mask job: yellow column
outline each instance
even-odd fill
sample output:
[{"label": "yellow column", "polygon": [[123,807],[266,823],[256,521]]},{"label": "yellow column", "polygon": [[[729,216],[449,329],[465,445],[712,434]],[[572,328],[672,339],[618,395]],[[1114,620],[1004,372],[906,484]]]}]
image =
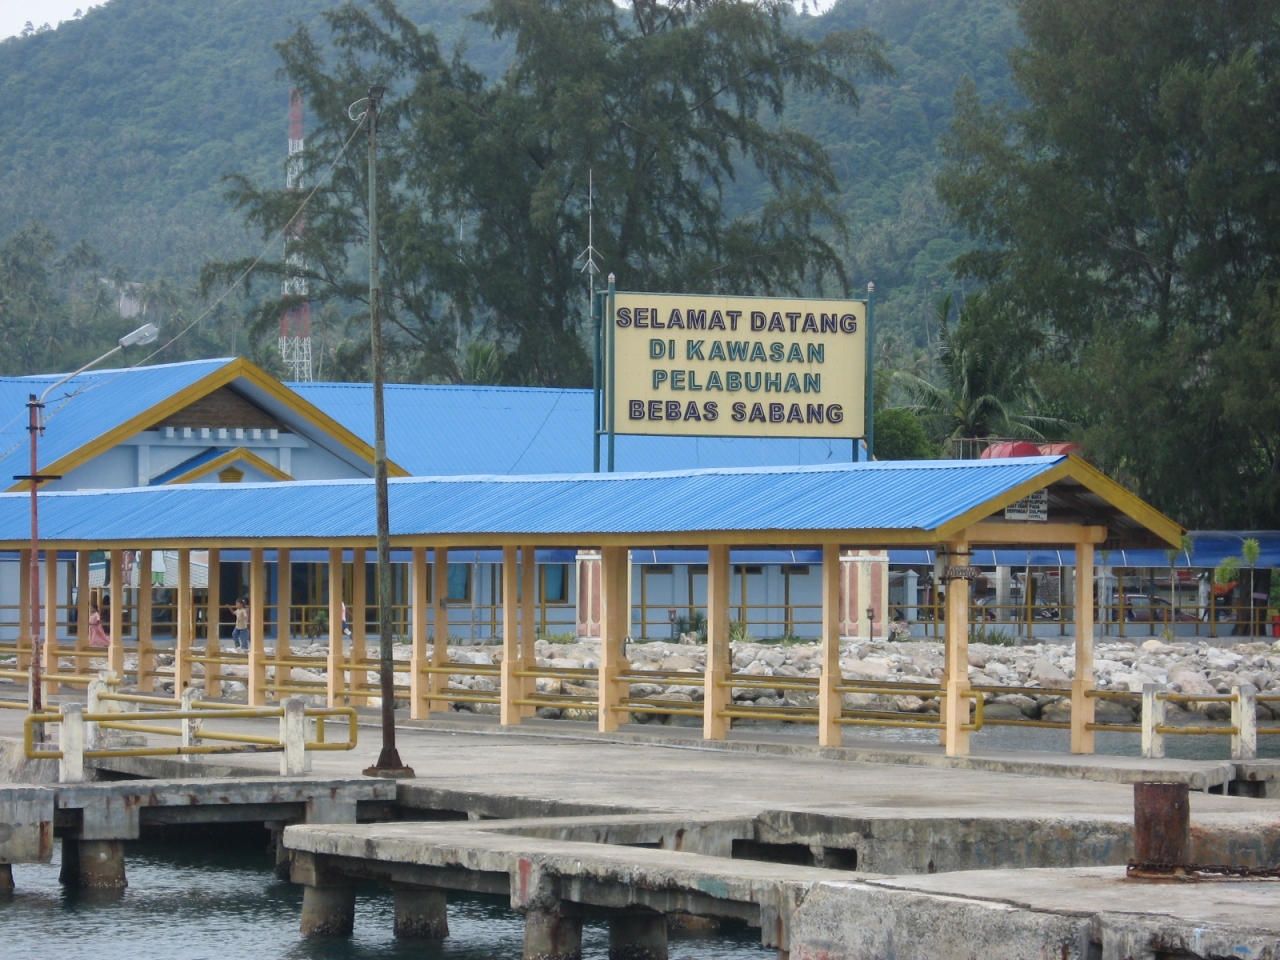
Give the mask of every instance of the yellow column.
[{"label": "yellow column", "polygon": [[29,670],[32,645],[31,631],[32,623],[31,596],[31,550],[20,550],[19,603],[19,628],[17,645],[18,653],[18,670]]},{"label": "yellow column", "polygon": [[823,746],[840,746],[842,737],[842,729],[838,721],[842,711],[842,694],[836,690],[842,680],[840,657],[841,585],[843,567],[838,544],[824,544],[821,577],[822,604],[821,671],[818,701],[819,719],[819,744]]},{"label": "yellow column", "polygon": [[264,553],[263,548],[255,547],[250,550],[249,598],[250,620],[250,631],[248,665],[248,704],[254,706],[266,705],[266,667],[264,637],[265,621],[264,610],[266,599]]},{"label": "yellow column", "polygon": [[[291,676],[292,668],[281,665],[279,661],[291,659],[291,619],[292,597],[291,563],[289,550],[282,548],[277,550],[277,588],[276,625],[277,637],[274,650],[274,658],[277,662],[274,671],[274,684],[287,684]],[[276,699],[281,700],[286,694],[277,694]]]},{"label": "yellow column", "polygon": [[732,671],[732,657],[729,639],[729,611],[730,581],[729,546],[722,544],[709,546],[706,669],[704,683],[704,739],[724,739],[730,727],[728,720],[718,714],[731,704],[731,689],[720,685]]},{"label": "yellow column", "polygon": [[620,724],[629,721],[630,714],[614,709],[629,693],[629,683],[616,681],[617,675],[631,669],[625,654],[625,643],[630,627],[630,599],[627,595],[628,583],[629,552],[626,547],[612,546],[602,548],[599,574],[601,578],[601,653],[599,673],[598,727],[601,732],[611,732],[617,730]]},{"label": "yellow column", "polygon": [[428,590],[426,551],[425,547],[413,547],[411,551],[411,648],[409,684],[410,688],[410,719],[420,719],[429,713],[431,704],[423,699],[430,687],[429,679],[430,675],[423,672],[423,668],[429,664],[426,647],[427,625]]},{"label": "yellow column", "polygon": [[332,547],[329,551],[328,570],[329,626],[329,643],[327,659],[327,704],[331,707],[345,705],[338,702],[345,690],[343,665],[344,635],[342,624],[343,584],[343,549]]},{"label": "yellow column", "polygon": [[155,651],[153,643],[153,596],[151,582],[153,559],[151,550],[140,550],[136,566],[138,570],[137,607],[137,639],[138,673],[137,687],[139,692],[148,693],[153,692],[155,687]]},{"label": "yellow column", "polygon": [[500,678],[500,723],[504,725],[520,724],[522,713],[514,701],[519,695],[519,683],[514,674],[520,664],[517,586],[518,569],[517,560],[517,547],[504,545],[503,552],[501,586],[502,590],[503,656]]},{"label": "yellow column", "polygon": [[1077,754],[1091,754],[1095,752],[1095,733],[1086,727],[1094,722],[1096,701],[1087,695],[1087,691],[1094,690],[1094,602],[1093,547],[1091,543],[1081,540],[1076,545],[1075,625],[1076,631],[1075,660],[1075,674],[1072,685],[1071,728],[1071,752]]},{"label": "yellow column", "polygon": [[[76,553],[76,585],[77,620],[76,647],[80,652],[89,651],[89,619],[91,614],[89,576],[89,552],[82,550]],[[83,658],[76,658],[77,672],[82,672],[85,665]]]},{"label": "yellow column", "polygon": [[205,662],[205,698],[216,698],[221,696],[221,628],[220,549],[210,548],[208,552],[208,588],[207,592],[205,656],[214,662]]},{"label": "yellow column", "polygon": [[[366,550],[357,547],[353,552],[353,580],[352,601],[349,612],[352,635],[349,662],[353,664],[347,689],[354,691],[367,691],[369,684],[367,666],[363,662],[366,658],[367,586]],[[368,696],[353,696],[348,699],[350,705],[362,706],[368,703]]]},{"label": "yellow column", "polygon": [[194,611],[191,570],[191,550],[184,548],[178,551],[177,586],[176,635],[174,662],[174,697],[179,699],[190,684],[192,671],[192,654],[194,627]]},{"label": "yellow column", "polygon": [[[520,641],[519,670],[531,670],[535,663],[536,623],[535,617],[536,599],[536,570],[535,549],[531,544],[521,548],[520,565],[521,588],[520,605]],[[536,677],[519,677],[517,686],[520,699],[528,699],[536,689]],[[536,707],[529,705],[520,705],[521,717],[532,717],[536,715]]]},{"label": "yellow column", "polygon": [[[44,640],[42,668],[45,675],[58,672],[58,597],[57,593],[58,579],[57,550],[46,550],[44,569]],[[57,691],[58,683],[51,681],[45,681],[45,696],[53,696]]]},{"label": "yellow column", "polygon": [[[447,664],[449,660],[448,646],[449,628],[447,600],[448,596],[448,549],[444,547],[435,547],[432,554],[432,588],[433,616],[432,629],[433,639],[431,663],[437,667]],[[428,691],[435,696],[447,688],[449,679],[447,675],[433,672],[429,677]],[[446,705],[440,701],[428,701],[427,708],[444,710]]]},{"label": "yellow column", "polygon": [[109,669],[123,682],[124,676],[123,626],[124,622],[123,550],[114,549],[108,554],[109,588],[110,604],[109,617],[110,631],[107,657]]},{"label": "yellow column", "polygon": [[[946,599],[946,672],[944,678],[943,720],[945,725],[945,748],[947,756],[963,756],[969,753],[969,731],[962,728],[969,723],[970,699],[965,695],[969,692],[968,631],[969,579],[956,577],[948,580]],[[967,541],[954,541],[948,545],[948,565],[952,567],[968,567],[971,561]]]}]

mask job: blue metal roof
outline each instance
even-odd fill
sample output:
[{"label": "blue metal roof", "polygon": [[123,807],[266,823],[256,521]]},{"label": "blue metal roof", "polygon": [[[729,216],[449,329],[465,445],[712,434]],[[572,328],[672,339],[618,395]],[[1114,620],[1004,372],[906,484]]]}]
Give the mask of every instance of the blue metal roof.
[{"label": "blue metal roof", "polygon": [[[230,362],[224,358],[182,363],[88,371],[58,388],[46,401],[45,416],[47,430],[40,439],[38,449],[41,469],[141,414]],[[0,479],[2,485],[7,487],[10,476],[29,474],[28,415],[26,404],[30,394],[38,395],[61,378],[63,374],[44,374],[32,376],[0,378]]]},{"label": "blue metal roof", "polygon": [[[592,390],[403,384],[385,387],[388,456],[416,476],[584,473],[592,471]],[[616,464],[620,469],[658,471],[739,466],[777,466],[850,462],[854,455],[853,441],[747,438],[700,438],[621,436],[616,438]],[[370,384],[296,382],[285,385],[364,440],[372,442],[372,389]]]},{"label": "blue metal roof", "polygon": [[[1056,467],[1064,456],[983,461],[912,461],[798,467],[517,477],[438,477],[391,480],[390,514],[394,535],[452,535],[627,534],[711,531],[774,531],[850,529],[931,530]],[[52,492],[41,496],[41,532],[44,539],[85,542],[178,541],[374,537],[375,523],[371,480],[257,484],[200,484],[108,491]],[[0,541],[13,545],[29,536],[28,498],[21,494],[0,494]]]}]

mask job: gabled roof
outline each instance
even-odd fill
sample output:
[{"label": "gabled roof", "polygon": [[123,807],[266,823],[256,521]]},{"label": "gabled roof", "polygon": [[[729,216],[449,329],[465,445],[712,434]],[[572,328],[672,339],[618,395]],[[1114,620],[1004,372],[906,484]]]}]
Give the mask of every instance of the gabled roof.
[{"label": "gabled roof", "polygon": [[[510,387],[388,384],[385,396],[388,454],[415,476],[587,473],[592,470],[592,390]],[[850,462],[853,450],[852,441],[804,439],[619,436],[615,442],[619,469],[670,470]],[[287,383],[291,389],[358,435],[368,438],[372,420],[372,388],[368,383]]]},{"label": "gabled roof", "polygon": [[153,478],[150,486],[196,482],[229,467],[243,464],[276,481],[292,481],[291,476],[243,446],[225,450],[214,448],[206,450]]},{"label": "gabled roof", "polygon": [[[390,484],[392,534],[398,544],[442,542],[463,547],[525,542],[544,546],[619,543],[637,546],[730,542],[763,546],[838,542],[851,545],[930,545],[960,537],[982,521],[986,537],[973,542],[999,544],[1032,524],[1001,524],[1000,510],[1036,490],[1050,488],[1050,523],[1040,528],[1070,542],[1083,525],[1104,531],[1099,546],[1177,545],[1183,529],[1076,457],[1038,457],[989,461],[910,461],[823,466],[555,476],[409,478]],[[41,532],[50,545],[242,546],[252,544],[299,546],[371,541],[376,532],[371,480],[270,484],[192,485],[109,491],[54,492],[41,497]],[[0,545],[18,546],[30,534],[26,498],[0,494]]]},{"label": "gabled roof", "polygon": [[[235,358],[117,369],[91,371],[68,382],[46,400],[46,431],[39,441],[40,473],[65,474],[139,432],[151,428],[182,408],[226,385],[244,397],[350,463],[372,464],[374,450],[357,432],[347,428],[247,360]],[[16,378],[0,378],[0,411],[9,418],[0,429],[0,476],[29,473],[26,401],[30,393],[38,395],[62,377],[58,373]],[[393,462],[388,466],[392,476],[405,476],[408,472]],[[25,489],[25,482],[10,485],[9,490]]]}]

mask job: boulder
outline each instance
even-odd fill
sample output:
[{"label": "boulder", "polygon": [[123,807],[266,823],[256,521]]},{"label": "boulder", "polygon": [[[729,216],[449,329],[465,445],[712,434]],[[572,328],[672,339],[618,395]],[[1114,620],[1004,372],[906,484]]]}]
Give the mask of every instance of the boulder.
[{"label": "boulder", "polygon": [[1014,704],[997,700],[984,705],[983,714],[985,719],[1014,720],[1025,720],[1029,718]]},{"label": "boulder", "polygon": [[1044,657],[1036,659],[1032,665],[1032,676],[1044,686],[1061,686],[1070,682],[1069,678],[1065,672]]},{"label": "boulder", "polygon": [[665,670],[682,671],[690,671],[702,669],[701,665],[697,664],[694,660],[686,656],[670,656],[662,660],[661,665],[661,669]]},{"label": "boulder", "polygon": [[1039,705],[1032,698],[1019,694],[1005,694],[996,697],[992,703],[985,706],[983,710],[988,710],[995,704],[1004,704],[1011,705],[1018,709],[1026,719],[1037,719],[1040,714]]}]

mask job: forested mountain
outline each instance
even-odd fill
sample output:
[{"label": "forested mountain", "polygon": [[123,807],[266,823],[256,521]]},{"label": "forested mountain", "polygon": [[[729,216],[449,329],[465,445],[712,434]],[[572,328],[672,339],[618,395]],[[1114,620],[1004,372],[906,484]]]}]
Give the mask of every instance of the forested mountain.
[{"label": "forested mountain", "polygon": [[[296,23],[307,24],[320,41],[330,36],[320,16],[331,0],[113,0],[55,31],[0,42],[0,165],[0,241],[34,220],[45,224],[66,248],[86,239],[121,276],[141,282],[166,278],[174,289],[186,290],[203,263],[255,253],[260,243],[226,200],[223,175],[235,171],[267,187],[282,180],[288,83],[273,45],[287,37]],[[860,80],[861,111],[802,94],[789,101],[786,122],[817,137],[830,152],[840,183],[838,201],[852,228],[842,249],[854,287],[876,280],[887,350],[907,351],[937,336],[930,326],[935,298],[953,286],[945,266],[966,244],[962,233],[948,226],[932,190],[940,137],[950,122],[953,92],[960,76],[972,76],[985,97],[1008,96],[1006,49],[1017,41],[1016,23],[1002,0],[843,0],[823,17],[795,16],[794,29],[814,39],[838,28],[868,27],[883,36],[897,76],[885,82]],[[402,0],[398,6],[413,21],[434,30],[446,51],[465,36],[469,61],[484,73],[495,74],[509,54],[469,17],[481,4],[472,0]],[[745,208],[762,201],[759,184],[748,180],[737,186],[736,202]]]}]

